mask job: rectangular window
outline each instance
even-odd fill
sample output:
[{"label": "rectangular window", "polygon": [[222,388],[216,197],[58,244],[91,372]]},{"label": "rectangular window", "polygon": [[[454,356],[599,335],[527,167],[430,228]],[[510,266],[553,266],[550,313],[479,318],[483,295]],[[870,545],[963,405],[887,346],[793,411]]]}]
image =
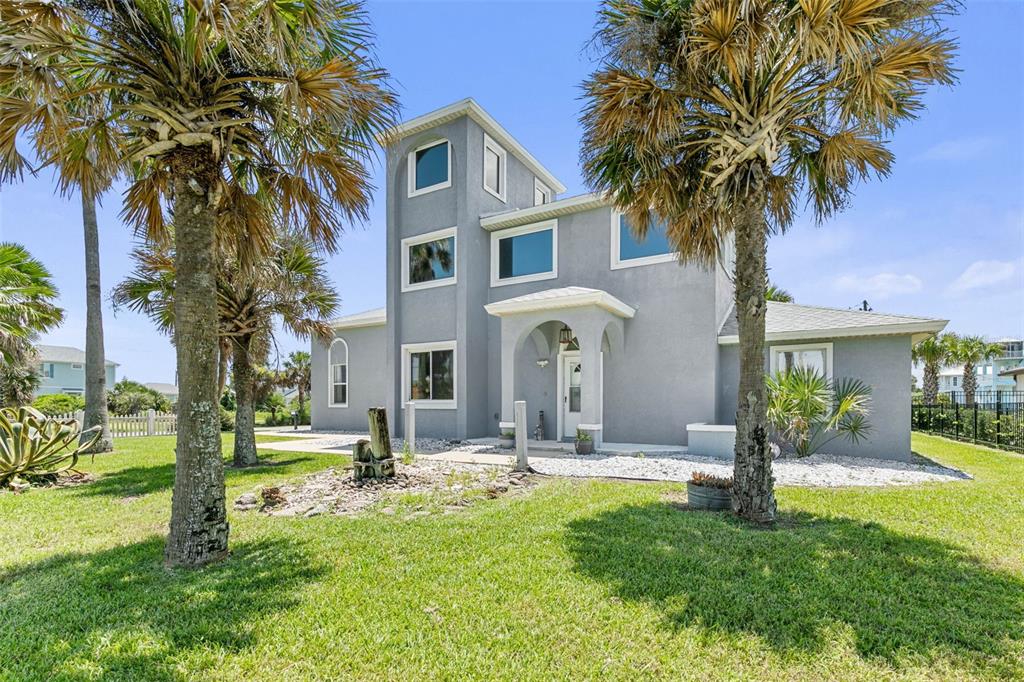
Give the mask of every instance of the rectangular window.
[{"label": "rectangular window", "polygon": [[557,221],[546,222],[491,233],[491,282],[492,286],[557,278]]},{"label": "rectangular window", "polygon": [[333,376],[332,393],[333,404],[338,405],[343,405],[347,404],[347,365],[335,365],[332,372]]},{"label": "rectangular window", "polygon": [[814,369],[828,378],[832,379],[832,353],[833,347],[831,343],[823,343],[789,346],[773,346],[770,350],[770,370],[772,374],[782,372],[795,367],[802,367]]},{"label": "rectangular window", "polygon": [[410,152],[408,160],[409,171],[408,176],[409,197],[415,196],[451,186],[451,163],[450,146],[448,140],[439,140],[420,147]]},{"label": "rectangular window", "polygon": [[42,363],[40,366],[40,373],[42,377],[47,378],[54,378],[54,363]]},{"label": "rectangular window", "polygon": [[74,369],[79,370],[83,369],[83,365],[79,363],[72,363],[71,367]]},{"label": "rectangular window", "polygon": [[550,203],[552,198],[551,194],[551,190],[538,179],[535,178],[535,190],[534,205],[537,206]]},{"label": "rectangular window", "polygon": [[453,227],[402,240],[403,259],[402,264],[403,275],[402,286],[403,291],[453,284],[456,280],[456,228]]},{"label": "rectangular window", "polygon": [[506,152],[495,141],[485,134],[484,139],[484,161],[483,184],[485,190],[505,202],[506,190]]},{"label": "rectangular window", "polygon": [[405,359],[403,369],[406,401],[416,401],[419,406],[429,408],[455,408],[455,342],[443,342],[431,344],[414,344],[403,347]]},{"label": "rectangular window", "polygon": [[676,257],[669,243],[665,226],[663,222],[652,222],[642,240],[636,237],[625,215],[612,212],[612,269],[652,264],[673,261]]}]

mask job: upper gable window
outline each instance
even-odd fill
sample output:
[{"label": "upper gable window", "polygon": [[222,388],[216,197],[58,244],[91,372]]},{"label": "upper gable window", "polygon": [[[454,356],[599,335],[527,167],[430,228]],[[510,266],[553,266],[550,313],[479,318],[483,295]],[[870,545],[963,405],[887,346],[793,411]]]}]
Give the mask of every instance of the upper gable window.
[{"label": "upper gable window", "polygon": [[506,192],[506,179],[507,157],[506,152],[491,138],[484,134],[483,185],[484,189],[499,199],[505,202]]},{"label": "upper gable window", "polygon": [[611,240],[612,244],[611,265],[612,269],[640,266],[676,260],[676,255],[669,243],[664,223],[655,221],[650,225],[643,240],[637,239],[625,215],[612,212],[612,231]]},{"label": "upper gable window", "polygon": [[552,194],[550,189],[538,179],[535,178],[535,190],[534,205],[537,206],[550,203],[552,199]]},{"label": "upper gable window", "polygon": [[402,240],[402,290],[407,291],[456,283],[456,228],[452,227],[408,238]]},{"label": "upper gable window", "polygon": [[417,148],[410,152],[408,160],[409,175],[408,179],[409,197],[416,196],[451,186],[451,151],[449,142],[445,140],[432,142]]}]

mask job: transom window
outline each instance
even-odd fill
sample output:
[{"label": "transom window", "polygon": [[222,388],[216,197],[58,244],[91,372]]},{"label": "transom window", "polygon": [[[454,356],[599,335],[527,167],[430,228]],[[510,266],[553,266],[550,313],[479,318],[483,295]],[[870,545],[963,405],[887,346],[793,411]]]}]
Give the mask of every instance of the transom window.
[{"label": "transom window", "polygon": [[330,407],[348,407],[348,349],[347,342],[342,339],[335,339],[332,343],[329,350],[329,398],[328,403]]},{"label": "transom window", "polygon": [[612,212],[612,269],[653,264],[676,260],[676,256],[669,243],[665,223],[652,221],[643,239],[638,239],[625,215]]},{"label": "transom window", "polygon": [[783,372],[795,367],[801,367],[813,369],[829,379],[832,377],[832,353],[833,347],[831,343],[819,343],[788,346],[772,346],[770,350],[770,370],[772,374]]},{"label": "transom window", "polygon": [[491,286],[551,279],[557,277],[557,220],[491,233]]},{"label": "transom window", "polygon": [[456,280],[456,228],[453,227],[402,240],[403,262],[402,260],[403,291],[454,284]]},{"label": "transom window", "polygon": [[409,198],[451,186],[451,162],[450,145],[447,140],[440,140],[426,144],[410,152],[408,160],[408,176]]},{"label": "transom window", "polygon": [[539,179],[535,178],[535,186],[534,205],[537,206],[547,204],[551,202],[552,196],[551,190],[543,183]]},{"label": "transom window", "polygon": [[501,200],[505,202],[506,190],[506,174],[507,156],[505,150],[498,145],[494,140],[485,134],[484,141],[483,187],[488,192]]},{"label": "transom window", "polygon": [[455,341],[421,344],[411,344],[403,346],[403,380],[405,400],[416,402],[418,407],[435,408],[455,408]]}]

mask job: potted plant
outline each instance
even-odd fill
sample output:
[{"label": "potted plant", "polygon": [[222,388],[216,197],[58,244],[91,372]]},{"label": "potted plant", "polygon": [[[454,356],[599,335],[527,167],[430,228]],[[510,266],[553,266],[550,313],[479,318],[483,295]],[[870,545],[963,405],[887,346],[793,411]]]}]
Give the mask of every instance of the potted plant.
[{"label": "potted plant", "polygon": [[727,510],[731,508],[731,496],[733,481],[732,477],[721,477],[701,472],[694,472],[687,484],[687,496],[689,507],[693,509],[714,511]]},{"label": "potted plant", "polygon": [[509,449],[514,447],[515,443],[515,435],[514,431],[508,430],[501,430],[499,436],[499,447]]},{"label": "potted plant", "polygon": [[588,455],[593,453],[593,440],[591,435],[585,431],[577,429],[576,433],[575,448],[576,453],[580,455]]}]

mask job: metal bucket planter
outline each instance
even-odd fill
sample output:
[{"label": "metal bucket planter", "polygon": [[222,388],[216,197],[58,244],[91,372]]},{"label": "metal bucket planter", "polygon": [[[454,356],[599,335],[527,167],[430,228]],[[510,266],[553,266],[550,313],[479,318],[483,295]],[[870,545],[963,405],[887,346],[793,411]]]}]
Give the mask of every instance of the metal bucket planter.
[{"label": "metal bucket planter", "polygon": [[593,453],[593,440],[577,440],[575,443],[575,450],[577,454],[582,455],[588,455]]},{"label": "metal bucket planter", "polygon": [[687,497],[689,507],[697,510],[722,511],[731,509],[731,491],[727,489],[696,485],[688,481],[687,486]]},{"label": "metal bucket planter", "polygon": [[501,435],[498,441],[498,445],[500,448],[509,449],[513,448],[515,446],[515,442],[514,437],[508,437]]}]

